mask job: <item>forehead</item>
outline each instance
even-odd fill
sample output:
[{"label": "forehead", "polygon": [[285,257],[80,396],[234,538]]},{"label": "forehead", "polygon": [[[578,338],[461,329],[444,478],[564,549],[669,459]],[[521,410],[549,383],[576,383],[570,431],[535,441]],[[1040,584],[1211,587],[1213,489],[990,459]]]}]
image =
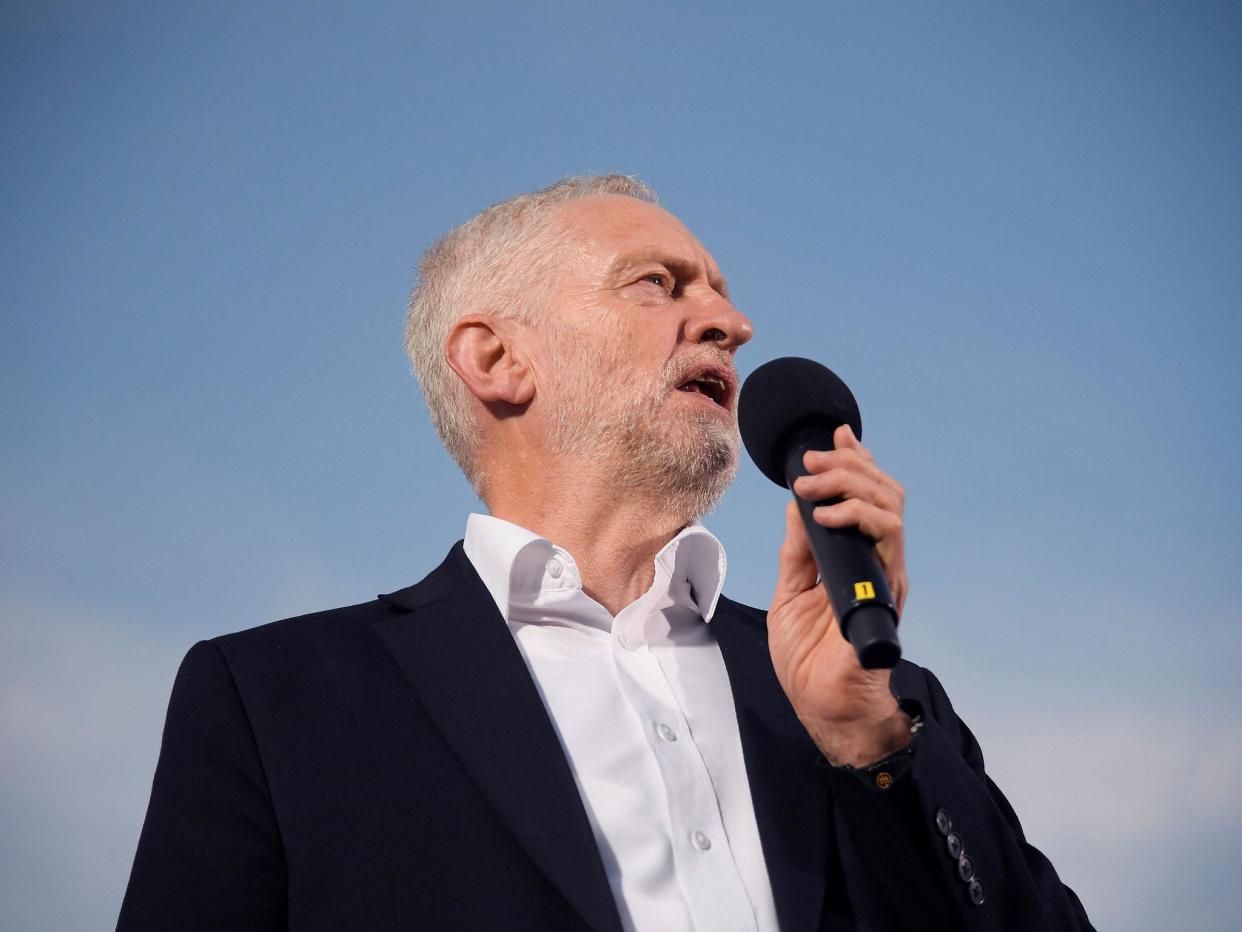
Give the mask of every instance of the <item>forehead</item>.
[{"label": "forehead", "polygon": [[622,195],[596,195],[566,202],[557,209],[556,221],[574,244],[590,260],[608,265],[620,259],[658,253],[669,253],[686,261],[705,264],[711,271],[716,272],[715,261],[688,228],[674,215],[657,205]]}]

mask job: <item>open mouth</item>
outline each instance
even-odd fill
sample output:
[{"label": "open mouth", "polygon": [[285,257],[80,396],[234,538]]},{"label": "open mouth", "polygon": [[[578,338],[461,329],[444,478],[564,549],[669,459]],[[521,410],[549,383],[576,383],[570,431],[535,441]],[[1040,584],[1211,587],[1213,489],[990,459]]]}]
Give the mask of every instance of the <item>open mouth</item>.
[{"label": "open mouth", "polygon": [[712,368],[702,370],[678,386],[678,390],[689,393],[701,394],[722,408],[728,409],[733,392],[731,379],[723,372]]}]

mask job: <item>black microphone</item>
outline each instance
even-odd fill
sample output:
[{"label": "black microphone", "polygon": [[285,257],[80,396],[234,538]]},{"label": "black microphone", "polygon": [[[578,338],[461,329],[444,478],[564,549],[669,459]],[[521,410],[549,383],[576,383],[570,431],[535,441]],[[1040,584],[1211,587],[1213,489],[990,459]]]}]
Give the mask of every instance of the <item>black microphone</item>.
[{"label": "black microphone", "polygon": [[[809,474],[802,461],[807,450],[832,450],[834,430],[847,423],[861,441],[861,416],[852,392],[839,377],[816,361],[788,356],[761,365],[745,381],[739,397],[739,427],[745,447],[760,471],[776,484],[791,489],[797,477]],[[896,632],[897,612],[873,542],[857,528],[827,529],[813,520],[814,507],[839,502],[840,498],[814,502],[795,497],[818,569],[843,635],[854,647],[861,666],[868,669],[894,668],[902,653]]]}]

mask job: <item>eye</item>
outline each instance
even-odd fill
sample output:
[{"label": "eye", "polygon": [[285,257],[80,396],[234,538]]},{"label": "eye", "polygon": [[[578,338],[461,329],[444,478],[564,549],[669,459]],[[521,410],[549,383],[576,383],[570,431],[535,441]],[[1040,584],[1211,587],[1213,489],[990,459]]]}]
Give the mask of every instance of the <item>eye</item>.
[{"label": "eye", "polygon": [[643,276],[641,281],[650,282],[667,291],[672,289],[673,282],[671,276],[665,273],[659,272],[654,272]]}]

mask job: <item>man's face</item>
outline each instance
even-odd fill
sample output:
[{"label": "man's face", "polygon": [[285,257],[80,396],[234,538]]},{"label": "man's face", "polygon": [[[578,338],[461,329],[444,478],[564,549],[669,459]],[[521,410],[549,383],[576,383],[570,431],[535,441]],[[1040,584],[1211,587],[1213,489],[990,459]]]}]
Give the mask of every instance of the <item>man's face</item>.
[{"label": "man's face", "polygon": [[608,461],[619,485],[663,496],[669,508],[685,511],[687,519],[709,511],[736,471],[738,448],[736,405],[738,381],[732,355],[752,334],[751,322],[728,301],[726,286],[713,259],[682,223],[664,209],[632,198],[610,195],[568,201],[556,218],[564,232],[561,261],[540,323],[544,344],[536,401],[548,423],[550,443],[562,452]]}]

